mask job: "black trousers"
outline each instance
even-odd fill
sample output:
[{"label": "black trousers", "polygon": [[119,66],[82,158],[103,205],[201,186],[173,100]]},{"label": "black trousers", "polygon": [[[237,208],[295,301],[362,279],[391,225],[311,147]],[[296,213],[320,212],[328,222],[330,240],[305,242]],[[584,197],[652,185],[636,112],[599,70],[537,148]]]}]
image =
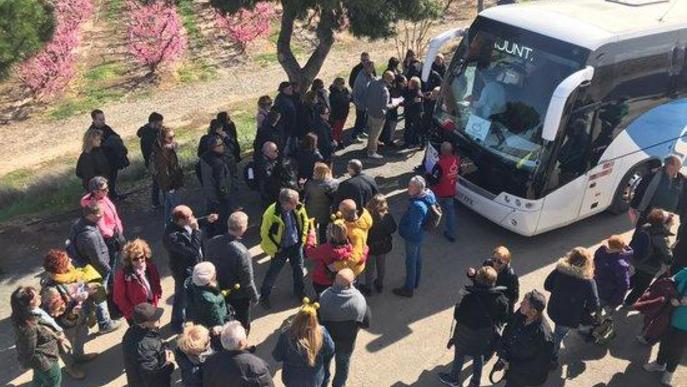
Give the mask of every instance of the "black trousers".
[{"label": "black trousers", "polygon": [[250,298],[240,299],[231,299],[227,298],[226,301],[233,308],[236,315],[236,320],[240,322],[245,329],[248,335],[250,329],[251,323],[250,302]]},{"label": "black trousers", "polygon": [[687,349],[687,331],[684,331],[671,326],[668,331],[661,340],[658,354],[657,363],[666,366],[666,370],[671,373],[675,371],[683,355]]},{"label": "black trousers", "polygon": [[654,275],[643,272],[638,270],[630,279],[632,290],[628,295],[625,300],[625,305],[633,305],[642,295],[649,287],[653,281]]}]

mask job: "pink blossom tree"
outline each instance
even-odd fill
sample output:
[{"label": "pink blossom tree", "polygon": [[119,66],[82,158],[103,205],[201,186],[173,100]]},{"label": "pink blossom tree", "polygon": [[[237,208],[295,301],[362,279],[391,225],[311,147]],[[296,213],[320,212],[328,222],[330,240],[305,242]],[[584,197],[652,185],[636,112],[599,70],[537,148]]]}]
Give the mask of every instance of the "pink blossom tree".
[{"label": "pink blossom tree", "polygon": [[270,23],[275,15],[275,10],[272,4],[261,2],[255,5],[254,9],[241,9],[234,14],[223,14],[219,11],[215,12],[216,25],[226,33],[229,39],[238,44],[243,52],[246,50],[248,44],[257,38],[266,35],[270,29]]},{"label": "pink blossom tree", "polygon": [[187,39],[184,33],[182,23],[173,5],[158,1],[148,4],[138,4],[134,2],[129,2],[129,6],[128,49],[136,61],[148,67],[151,74],[155,72],[159,65],[170,62],[182,56],[187,47]]},{"label": "pink blossom tree", "polygon": [[51,3],[54,8],[54,13],[56,20],[56,28],[51,39],[42,50],[32,57],[20,64],[17,71],[18,77],[22,82],[37,98],[44,98],[52,96],[65,88],[74,76],[76,59],[74,51],[81,42],[80,27],[91,15],[93,11],[93,5],[91,0],[53,0]]}]

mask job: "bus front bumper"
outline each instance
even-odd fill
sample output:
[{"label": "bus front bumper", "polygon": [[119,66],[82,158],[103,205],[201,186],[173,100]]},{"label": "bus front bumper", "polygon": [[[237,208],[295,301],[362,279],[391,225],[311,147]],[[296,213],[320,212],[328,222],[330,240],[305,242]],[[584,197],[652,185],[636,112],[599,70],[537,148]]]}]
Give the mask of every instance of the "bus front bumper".
[{"label": "bus front bumper", "polygon": [[530,201],[502,193],[495,197],[487,197],[479,193],[473,188],[471,184],[462,178],[458,178],[456,199],[469,208],[500,226],[523,236],[532,236],[537,234],[537,227],[539,219],[541,207],[541,201]]}]

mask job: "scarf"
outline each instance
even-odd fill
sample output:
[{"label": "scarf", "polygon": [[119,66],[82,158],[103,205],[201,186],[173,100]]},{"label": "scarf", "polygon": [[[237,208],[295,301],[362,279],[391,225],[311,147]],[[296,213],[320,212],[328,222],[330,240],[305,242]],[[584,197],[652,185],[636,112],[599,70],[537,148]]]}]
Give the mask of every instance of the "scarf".
[{"label": "scarf", "polygon": [[149,301],[153,299],[153,294],[152,289],[150,283],[146,274],[147,265],[143,265],[140,269],[133,266],[131,268],[134,275],[142,286],[146,294],[146,297]]}]

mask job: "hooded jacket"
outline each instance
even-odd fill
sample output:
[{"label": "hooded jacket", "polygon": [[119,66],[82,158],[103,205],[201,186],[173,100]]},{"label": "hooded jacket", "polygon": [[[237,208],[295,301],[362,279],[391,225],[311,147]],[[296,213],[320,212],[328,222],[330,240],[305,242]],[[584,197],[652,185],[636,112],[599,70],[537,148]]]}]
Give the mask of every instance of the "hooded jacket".
[{"label": "hooded jacket", "polygon": [[141,278],[138,277],[131,266],[126,266],[116,272],[115,276],[113,290],[114,291],[113,298],[115,303],[127,320],[133,319],[133,310],[136,305],[147,302],[155,306],[157,306],[161,297],[162,292],[159,273],[155,265],[151,260],[146,263],[146,269],[145,274],[152,292],[152,298],[149,299]]},{"label": "hooded jacket", "polygon": [[[260,234],[261,234],[261,247],[266,254],[273,257],[280,251],[282,236],[286,226],[282,216],[281,204],[277,201],[268,207],[263,215]],[[299,235],[301,245],[306,243],[309,229],[309,219],[305,207],[299,203],[293,211],[296,223],[296,227]]]},{"label": "hooded jacket", "polygon": [[564,257],[558,261],[556,269],[549,274],[544,283],[544,288],[551,293],[547,309],[548,315],[556,324],[570,328],[577,328],[585,316],[597,310],[600,306],[596,283],[593,278],[593,267],[579,267],[569,264]]},{"label": "hooded jacket", "polygon": [[360,275],[364,270],[369,250],[367,243],[368,233],[373,224],[372,217],[367,209],[363,208],[359,217],[353,221],[345,221],[348,238],[353,248],[352,254],[347,260],[334,262],[334,266],[336,271],[346,268],[350,268],[356,276]]},{"label": "hooded jacket", "polygon": [[606,245],[602,245],[595,253],[594,257],[595,273],[594,277],[597,287],[600,300],[611,306],[617,306],[623,303],[626,294],[630,286],[630,277],[629,270],[633,252],[630,247],[617,251],[610,250]]},{"label": "hooded jacket", "polygon": [[426,189],[421,196],[410,198],[410,203],[406,211],[399,222],[399,235],[404,239],[413,243],[421,243],[424,237],[424,224],[427,219],[429,208],[437,202],[434,194],[431,190]]},{"label": "hooded jacket", "polygon": [[216,326],[222,326],[227,322],[233,320],[233,315],[231,307],[226,304],[225,299],[221,292],[218,288],[210,286],[198,286],[193,283],[192,278],[188,278],[184,285],[187,298],[186,319],[193,322],[204,326],[210,329]]},{"label": "hooded jacket", "polygon": [[133,387],[163,387],[170,386],[171,380],[171,375],[174,370],[174,363],[167,362],[165,351],[167,347],[163,341],[158,330],[146,329],[138,325],[134,325],[129,328],[124,335],[122,342],[123,357],[128,386]]},{"label": "hooded jacket", "polygon": [[328,266],[335,262],[347,260],[352,255],[353,251],[353,247],[350,243],[340,246],[333,245],[329,242],[316,246],[316,237],[314,233],[309,233],[305,247],[305,253],[307,257],[315,262],[315,268],[313,269],[312,278],[313,283],[325,286],[331,286],[334,282],[335,272],[329,270]]},{"label": "hooded jacket", "polygon": [[72,257],[72,259],[77,259],[79,265],[85,265],[89,264],[93,266],[104,279],[106,274],[110,272],[111,268],[109,264],[110,260],[109,252],[106,244],[101,234],[96,225],[84,218],[81,218],[75,222],[71,229],[69,240],[71,244],[74,244],[79,257]]},{"label": "hooded jacket", "polygon": [[547,379],[553,354],[553,338],[551,329],[547,321],[543,318],[526,325],[525,316],[517,312],[505,329],[497,351],[500,357],[510,364],[505,376],[508,382],[520,386],[533,386],[542,385]]},{"label": "hooded jacket", "polygon": [[651,224],[647,223],[640,228],[648,232],[650,239],[650,256],[643,260],[637,263],[638,257],[633,257],[633,264],[636,270],[651,275],[656,275],[660,270],[662,265],[671,265],[673,258],[673,254],[670,245],[669,237],[674,236],[667,226],[663,224]]}]

